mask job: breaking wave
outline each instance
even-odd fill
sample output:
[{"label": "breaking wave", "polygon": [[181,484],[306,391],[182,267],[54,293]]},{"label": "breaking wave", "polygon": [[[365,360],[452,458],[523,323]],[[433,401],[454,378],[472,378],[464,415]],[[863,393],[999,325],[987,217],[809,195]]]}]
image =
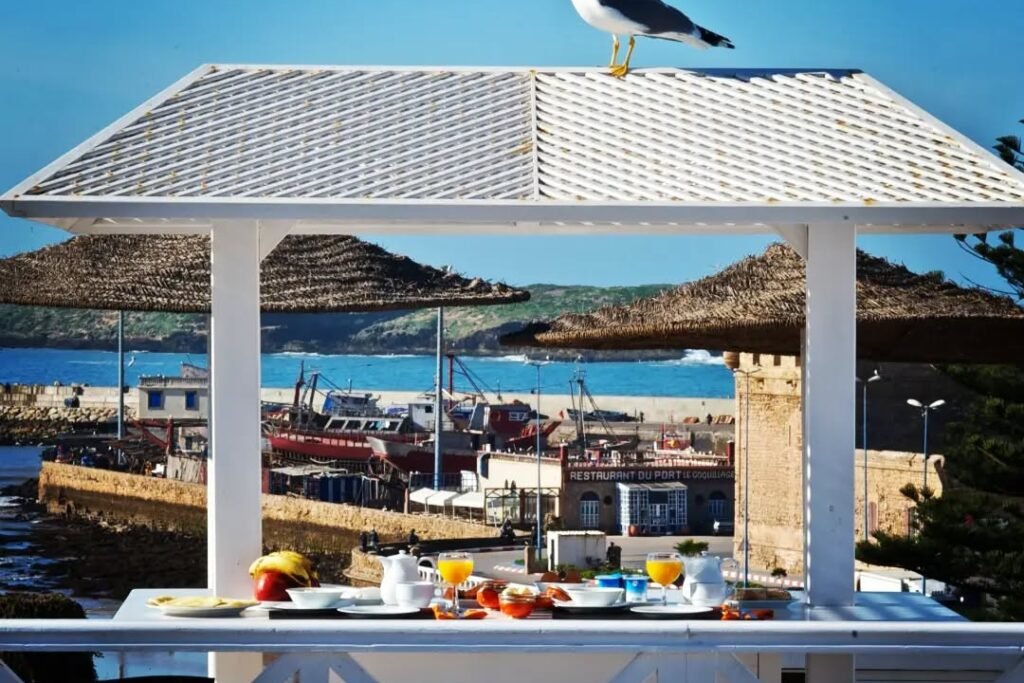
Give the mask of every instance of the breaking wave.
[{"label": "breaking wave", "polygon": [[724,365],[724,358],[720,355],[714,355],[705,350],[687,350],[683,358],[655,363],[662,365],[683,365],[687,366],[702,365]]}]

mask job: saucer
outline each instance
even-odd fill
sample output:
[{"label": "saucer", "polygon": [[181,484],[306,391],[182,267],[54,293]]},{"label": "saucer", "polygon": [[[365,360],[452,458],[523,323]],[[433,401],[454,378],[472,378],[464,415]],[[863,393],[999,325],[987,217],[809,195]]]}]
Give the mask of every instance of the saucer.
[{"label": "saucer", "polygon": [[671,604],[665,605],[657,604],[655,605],[640,605],[631,607],[630,612],[647,618],[658,619],[707,619],[714,618],[715,612],[714,608],[685,604]]},{"label": "saucer", "polygon": [[336,611],[354,618],[403,618],[421,614],[421,609],[387,605],[355,605],[340,608]]},{"label": "saucer", "polygon": [[639,604],[622,601],[610,605],[600,606],[584,606],[554,601],[554,609],[570,614],[585,615],[606,614],[624,612],[630,607]]}]

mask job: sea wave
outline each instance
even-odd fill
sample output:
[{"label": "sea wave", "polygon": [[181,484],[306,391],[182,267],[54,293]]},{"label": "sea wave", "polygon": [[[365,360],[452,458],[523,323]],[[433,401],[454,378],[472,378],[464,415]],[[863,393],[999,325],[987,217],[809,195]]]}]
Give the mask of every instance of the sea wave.
[{"label": "sea wave", "polygon": [[21,499],[15,496],[0,496],[0,508],[11,508],[20,506]]},{"label": "sea wave", "polygon": [[528,356],[524,354],[518,354],[516,355],[510,355],[491,357],[482,357],[474,360],[497,362],[524,363],[528,362],[530,360]]},{"label": "sea wave", "polygon": [[698,365],[724,365],[724,360],[722,356],[712,354],[708,351],[704,350],[687,350],[683,358],[672,360],[655,362],[655,365],[693,366]]}]

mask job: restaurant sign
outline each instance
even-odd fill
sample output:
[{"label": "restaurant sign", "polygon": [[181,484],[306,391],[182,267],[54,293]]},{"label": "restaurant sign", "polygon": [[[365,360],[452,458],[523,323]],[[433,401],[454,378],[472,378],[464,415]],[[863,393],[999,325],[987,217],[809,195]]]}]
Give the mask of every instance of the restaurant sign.
[{"label": "restaurant sign", "polygon": [[733,479],[735,475],[733,469],[729,468],[673,469],[587,469],[569,470],[567,479],[571,482],[666,482],[692,480],[704,480]]}]

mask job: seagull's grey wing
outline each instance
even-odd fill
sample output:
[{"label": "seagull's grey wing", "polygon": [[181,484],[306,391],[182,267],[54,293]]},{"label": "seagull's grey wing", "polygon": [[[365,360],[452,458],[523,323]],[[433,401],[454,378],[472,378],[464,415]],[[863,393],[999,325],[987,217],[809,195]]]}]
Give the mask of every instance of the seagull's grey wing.
[{"label": "seagull's grey wing", "polygon": [[605,7],[616,11],[631,20],[647,27],[646,33],[657,34],[662,33],[697,34],[697,27],[683,12],[659,0],[599,0],[600,4]]}]

